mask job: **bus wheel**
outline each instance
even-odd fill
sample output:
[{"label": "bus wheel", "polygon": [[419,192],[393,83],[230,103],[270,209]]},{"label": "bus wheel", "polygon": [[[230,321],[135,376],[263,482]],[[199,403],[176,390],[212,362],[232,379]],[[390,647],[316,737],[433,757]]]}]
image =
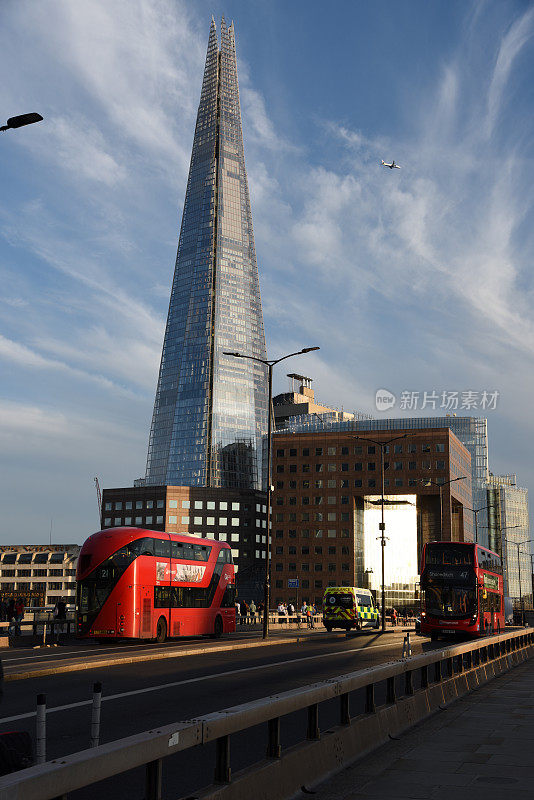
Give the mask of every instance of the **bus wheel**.
[{"label": "bus wheel", "polygon": [[215,620],[213,638],[217,639],[220,638],[223,632],[223,624],[222,620],[220,616],[217,616]]},{"label": "bus wheel", "polygon": [[166,639],[167,633],[167,625],[166,621],[164,617],[160,617],[158,620],[156,634],[156,641],[159,643],[164,643]]}]

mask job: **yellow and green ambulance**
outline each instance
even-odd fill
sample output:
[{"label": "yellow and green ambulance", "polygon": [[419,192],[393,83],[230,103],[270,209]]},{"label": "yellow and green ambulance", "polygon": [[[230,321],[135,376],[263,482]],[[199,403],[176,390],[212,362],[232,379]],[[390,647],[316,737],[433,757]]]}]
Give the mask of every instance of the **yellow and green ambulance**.
[{"label": "yellow and green ambulance", "polygon": [[343,628],[347,630],[367,628],[373,628],[378,629],[380,625],[379,613],[370,590],[356,587],[328,587],[325,592],[323,602],[323,623],[328,632],[335,628]]}]

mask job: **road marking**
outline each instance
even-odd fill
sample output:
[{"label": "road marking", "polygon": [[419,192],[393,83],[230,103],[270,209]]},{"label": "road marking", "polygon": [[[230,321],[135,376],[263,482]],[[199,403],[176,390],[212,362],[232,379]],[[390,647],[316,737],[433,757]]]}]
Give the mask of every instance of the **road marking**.
[{"label": "road marking", "polygon": [[[164,684],[116,694],[102,697],[102,702],[120,699],[162,690],[174,687],[191,684],[264,669],[268,669],[294,663],[298,663],[341,655],[351,655],[355,652],[385,648],[391,648],[392,644],[366,646],[311,656],[286,660],[226,671]],[[93,705],[91,699],[45,709],[47,714]],[[37,715],[35,711],[0,719],[0,725],[33,717]]]}]

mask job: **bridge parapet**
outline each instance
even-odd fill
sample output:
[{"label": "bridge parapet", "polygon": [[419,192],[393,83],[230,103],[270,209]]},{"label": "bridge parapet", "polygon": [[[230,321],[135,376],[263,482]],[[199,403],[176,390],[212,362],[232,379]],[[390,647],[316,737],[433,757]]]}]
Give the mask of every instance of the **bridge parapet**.
[{"label": "bridge parapet", "polygon": [[[511,632],[437,650],[375,667],[360,670],[203,716],[187,722],[179,722],[74,754],[0,778],[0,800],[50,800],[67,797],[68,793],[141,766],[146,768],[146,800],[160,800],[164,758],[180,751],[215,741],[214,783],[194,795],[201,800],[243,800],[252,796],[260,800],[283,800],[296,792],[302,784],[324,778],[406,730],[440,708],[531,657],[534,652],[534,632],[525,630]],[[261,724],[267,724],[267,758],[233,776],[231,769],[231,736]],[[300,743],[282,751],[280,732],[281,719],[304,709],[307,716]],[[320,737],[320,705],[339,697],[339,724]],[[351,718],[351,696],[363,689],[365,698],[365,711]]]}]

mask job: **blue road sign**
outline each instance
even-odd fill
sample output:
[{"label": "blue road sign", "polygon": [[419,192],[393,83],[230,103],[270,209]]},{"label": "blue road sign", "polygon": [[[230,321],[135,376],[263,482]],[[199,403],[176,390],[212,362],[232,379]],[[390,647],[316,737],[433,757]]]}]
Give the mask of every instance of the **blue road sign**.
[{"label": "blue road sign", "polygon": [[288,588],[299,588],[299,579],[288,579]]}]

